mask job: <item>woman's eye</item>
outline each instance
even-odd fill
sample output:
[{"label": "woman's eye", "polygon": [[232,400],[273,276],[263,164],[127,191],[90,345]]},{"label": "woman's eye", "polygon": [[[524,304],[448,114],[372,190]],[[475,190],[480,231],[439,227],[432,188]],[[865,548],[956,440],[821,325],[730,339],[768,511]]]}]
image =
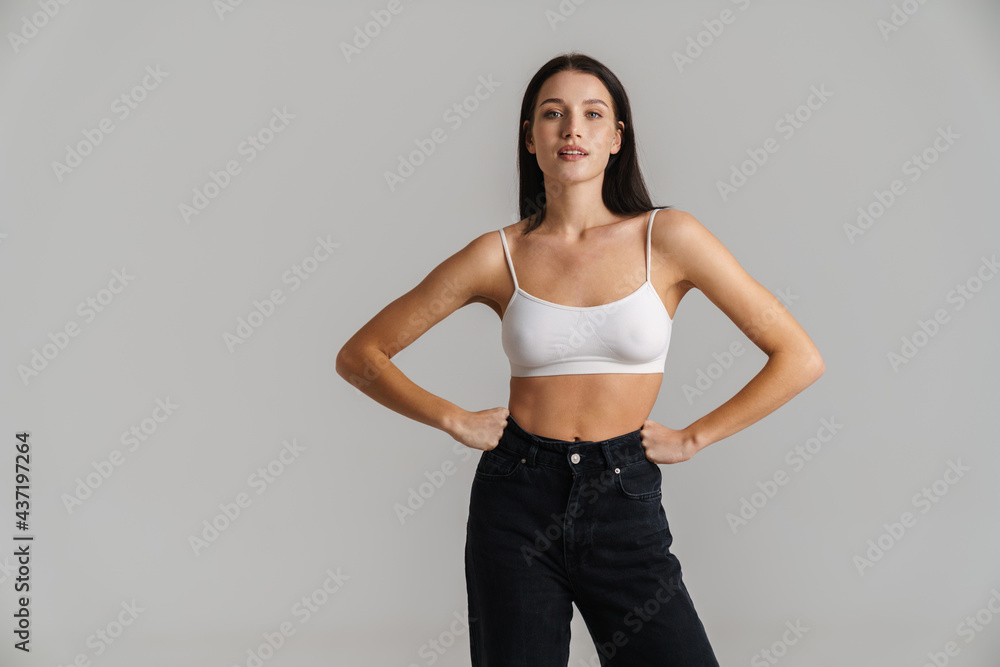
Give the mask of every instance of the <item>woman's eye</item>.
[{"label": "woman's eye", "polygon": [[[553,114],[561,113],[555,110],[551,110],[544,113],[542,117],[549,117]],[[593,114],[597,117],[601,117],[600,112],[594,111],[590,111],[585,115]]]}]

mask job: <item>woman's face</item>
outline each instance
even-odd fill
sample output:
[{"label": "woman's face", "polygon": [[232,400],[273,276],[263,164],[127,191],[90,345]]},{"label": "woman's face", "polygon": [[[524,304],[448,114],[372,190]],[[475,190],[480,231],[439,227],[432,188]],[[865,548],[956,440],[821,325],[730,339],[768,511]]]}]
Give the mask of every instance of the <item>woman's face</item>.
[{"label": "woman's face", "polygon": [[[610,156],[620,151],[623,123],[615,124],[612,98],[600,79],[591,74],[570,70],[557,73],[546,80],[540,89],[532,123],[528,127],[526,142],[528,150],[535,155],[546,181],[579,182],[602,177]],[[562,153],[567,145],[576,145],[586,155],[566,155]]]}]

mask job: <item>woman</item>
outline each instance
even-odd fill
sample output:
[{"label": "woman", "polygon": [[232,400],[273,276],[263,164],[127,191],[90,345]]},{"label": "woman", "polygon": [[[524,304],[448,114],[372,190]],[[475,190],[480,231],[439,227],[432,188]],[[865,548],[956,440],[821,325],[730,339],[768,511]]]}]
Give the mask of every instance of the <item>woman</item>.
[{"label": "woman", "polygon": [[[337,356],[337,372],[375,400],[405,416],[440,429],[468,447],[482,451],[471,490],[465,554],[472,665],[567,666],[573,602],[579,608],[604,665],[718,665],[715,655],[682,580],[661,498],[661,465],[687,461],[703,448],[755,423],[811,384],[824,372],[824,364],[811,339],[773,296],[745,272],[720,242],[689,213],[653,208],[639,169],[629,103],[621,83],[604,65],[582,54],[565,54],[546,63],[529,82],[522,101],[519,152],[521,222],[483,234],[431,271],[418,286],[389,304],[351,338]],[[728,402],[678,431],[648,419],[660,387],[674,312],[685,292],[697,287],[769,356],[764,368]],[[474,302],[485,303],[501,317],[502,343],[511,367],[509,406],[470,412],[415,385],[388,359],[456,309]]]}]

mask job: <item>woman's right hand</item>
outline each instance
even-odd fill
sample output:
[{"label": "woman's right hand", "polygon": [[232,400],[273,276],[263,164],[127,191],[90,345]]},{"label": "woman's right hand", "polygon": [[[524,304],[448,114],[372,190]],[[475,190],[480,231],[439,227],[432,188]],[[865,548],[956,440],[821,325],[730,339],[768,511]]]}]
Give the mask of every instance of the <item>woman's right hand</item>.
[{"label": "woman's right hand", "polygon": [[508,409],[503,406],[475,412],[466,411],[452,423],[450,434],[454,439],[470,448],[485,451],[492,450],[497,446],[507,424]]}]

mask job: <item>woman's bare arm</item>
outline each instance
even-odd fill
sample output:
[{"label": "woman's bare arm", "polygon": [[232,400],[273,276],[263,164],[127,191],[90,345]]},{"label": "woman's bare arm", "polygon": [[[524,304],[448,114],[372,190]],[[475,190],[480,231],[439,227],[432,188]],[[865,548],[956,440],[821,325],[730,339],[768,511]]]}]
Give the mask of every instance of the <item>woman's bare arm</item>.
[{"label": "woman's bare arm", "polygon": [[657,242],[658,247],[671,249],[670,259],[680,265],[684,281],[699,290],[734,322],[769,357],[762,370],[728,401],[683,429],[697,451],[756,422],[775,410],[811,384],[824,373],[825,365],[818,350],[808,335],[782,304],[765,288],[748,274],[716,237],[693,216],[683,211],[671,210],[668,215],[669,222],[655,227],[661,237]]},{"label": "woman's bare arm", "polygon": [[335,368],[338,374],[372,399],[402,415],[442,430],[454,436],[456,420],[468,413],[457,405],[425,390],[413,382],[392,362],[391,358],[457,309],[470,303],[490,301],[481,295],[487,292],[491,277],[497,275],[497,252],[500,242],[496,231],[481,235],[437,266],[415,287],[387,305],[351,337],[337,354]]}]

